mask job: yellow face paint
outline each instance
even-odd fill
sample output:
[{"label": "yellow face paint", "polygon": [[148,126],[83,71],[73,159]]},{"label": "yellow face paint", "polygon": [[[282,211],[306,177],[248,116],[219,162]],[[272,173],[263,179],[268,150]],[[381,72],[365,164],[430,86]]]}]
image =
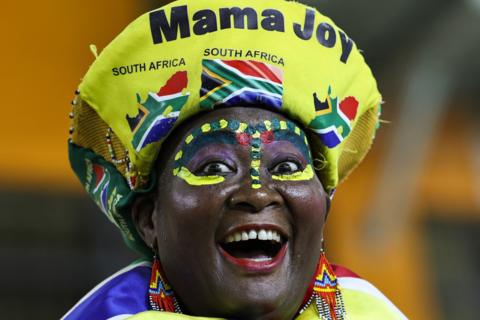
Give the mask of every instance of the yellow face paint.
[{"label": "yellow face paint", "polygon": [[217,122],[207,123],[200,126],[200,128],[196,131],[190,134],[185,138],[185,142],[184,149],[180,150],[175,156],[176,167],[173,170],[173,175],[178,177],[182,179],[190,185],[195,186],[201,186],[217,184],[225,181],[225,177],[218,175],[208,175],[204,176],[200,175],[196,175],[189,170],[189,169],[185,167],[183,161],[185,161],[185,151],[185,146],[189,145],[192,146],[192,142],[202,134],[207,134],[214,131],[223,129],[227,127],[229,123],[227,120],[222,119]]},{"label": "yellow face paint", "polygon": [[226,179],[222,176],[215,175],[209,176],[198,176],[189,171],[188,169],[182,166],[178,171],[178,169],[174,169],[174,175],[182,179],[190,185],[195,186],[201,186],[217,184],[222,182]]},{"label": "yellow face paint", "polygon": [[211,125],[208,123],[205,124],[201,126],[201,131],[205,133],[210,131],[211,129]]},{"label": "yellow face paint", "polygon": [[182,156],[183,155],[183,151],[181,150],[176,154],[175,159],[175,160],[179,160]]},{"label": "yellow face paint", "polygon": [[290,174],[286,175],[272,175],[272,179],[276,180],[285,181],[304,181],[311,180],[314,176],[314,171],[311,165],[309,163],[304,170]]},{"label": "yellow face paint", "polygon": [[186,144],[188,144],[194,139],[193,135],[190,134],[189,137],[188,135],[185,141]]},{"label": "yellow face paint", "polygon": [[228,121],[227,121],[223,119],[222,118],[219,122],[220,126],[221,129],[225,129],[228,125]]}]

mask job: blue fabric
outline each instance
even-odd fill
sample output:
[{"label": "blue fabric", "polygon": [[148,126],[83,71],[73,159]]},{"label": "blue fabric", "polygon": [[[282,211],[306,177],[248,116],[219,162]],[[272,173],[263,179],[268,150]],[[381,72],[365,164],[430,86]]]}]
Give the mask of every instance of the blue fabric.
[{"label": "blue fabric", "polygon": [[64,320],[83,320],[87,319],[92,320],[104,320],[118,315],[127,314],[135,314],[140,312],[149,310],[148,295],[149,282],[151,273],[151,267],[144,262],[126,268],[120,271],[115,275],[103,282],[89,293],[61,319]]}]

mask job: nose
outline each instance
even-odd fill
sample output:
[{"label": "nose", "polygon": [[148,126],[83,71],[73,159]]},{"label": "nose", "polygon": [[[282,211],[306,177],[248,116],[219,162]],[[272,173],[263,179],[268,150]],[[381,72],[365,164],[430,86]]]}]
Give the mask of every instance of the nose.
[{"label": "nose", "polygon": [[228,200],[228,206],[232,209],[253,213],[257,213],[268,207],[273,207],[282,206],[284,202],[282,195],[271,185],[263,185],[257,189],[252,188],[250,181],[246,181],[245,183],[231,194]]}]

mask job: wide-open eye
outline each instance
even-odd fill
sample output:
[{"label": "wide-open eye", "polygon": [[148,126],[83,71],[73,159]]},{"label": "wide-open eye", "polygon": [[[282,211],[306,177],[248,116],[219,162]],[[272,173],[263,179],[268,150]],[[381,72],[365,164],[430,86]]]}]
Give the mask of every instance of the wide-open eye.
[{"label": "wide-open eye", "polygon": [[292,174],[301,170],[300,165],[297,163],[293,161],[282,161],[274,166],[271,170],[271,173],[278,175],[285,175]]},{"label": "wide-open eye", "polygon": [[201,175],[225,175],[225,174],[233,172],[233,170],[227,165],[221,162],[217,161],[213,162],[210,162],[201,167],[197,172]]}]

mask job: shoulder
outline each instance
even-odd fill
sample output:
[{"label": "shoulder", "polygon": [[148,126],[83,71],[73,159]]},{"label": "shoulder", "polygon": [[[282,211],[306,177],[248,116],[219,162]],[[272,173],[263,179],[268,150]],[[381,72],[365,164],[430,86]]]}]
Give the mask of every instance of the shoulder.
[{"label": "shoulder", "polygon": [[151,263],[146,261],[141,261],[130,265],[122,269],[103,281],[88,293],[71,309],[63,316],[61,320],[65,320],[88,319],[92,320],[101,319],[111,319],[119,320],[148,309],[148,299],[147,294],[151,269]]},{"label": "shoulder", "polygon": [[341,266],[334,265],[333,267],[334,271],[337,276],[338,282],[344,301],[345,307],[347,311],[348,319],[407,319],[405,315],[379,290],[372,284],[366,280],[361,278],[351,271]]}]

